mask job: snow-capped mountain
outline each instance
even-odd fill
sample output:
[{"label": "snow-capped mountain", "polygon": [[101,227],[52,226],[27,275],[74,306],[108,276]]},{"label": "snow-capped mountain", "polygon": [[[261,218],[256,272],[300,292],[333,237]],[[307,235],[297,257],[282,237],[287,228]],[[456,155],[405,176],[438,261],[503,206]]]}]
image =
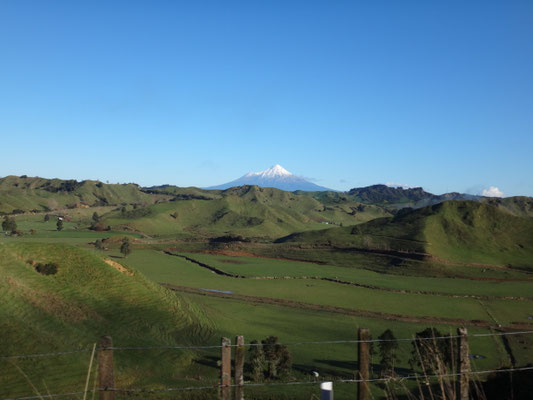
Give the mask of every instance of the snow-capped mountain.
[{"label": "snow-capped mountain", "polygon": [[258,172],[252,172],[247,174],[236,180],[220,185],[207,188],[208,189],[221,189],[221,190],[233,187],[245,185],[255,185],[263,187],[272,187],[288,191],[294,191],[298,190],[309,191],[321,191],[332,190],[327,188],[319,186],[304,179],[296,176],[292,174],[277,163],[276,165],[264,171]]}]

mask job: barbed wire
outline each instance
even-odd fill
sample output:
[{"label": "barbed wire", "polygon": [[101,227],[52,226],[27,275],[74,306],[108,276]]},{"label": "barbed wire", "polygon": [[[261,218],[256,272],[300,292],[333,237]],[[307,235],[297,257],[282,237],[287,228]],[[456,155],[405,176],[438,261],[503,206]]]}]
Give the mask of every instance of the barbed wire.
[{"label": "barbed wire", "polygon": [[[209,386],[195,386],[167,388],[155,388],[151,389],[141,388],[99,388],[95,390],[99,391],[141,393],[164,392],[190,391],[199,390],[214,390],[239,387],[243,388],[252,387],[286,386],[295,385],[318,385],[325,382],[340,383],[367,383],[393,381],[399,381],[417,379],[428,379],[456,377],[466,375],[480,375],[494,373],[498,373],[515,372],[533,370],[533,366],[529,367],[525,367],[491,370],[471,371],[458,373],[423,375],[411,375],[388,377],[368,379],[344,379],[316,381],[271,382],[265,383],[249,383],[242,385],[235,384],[225,385],[220,384]],[[71,393],[51,394],[47,394],[46,397],[62,397],[78,395],[86,392],[72,392]],[[26,396],[28,397],[6,398],[1,400],[29,400],[42,398],[42,396]],[[94,390],[89,390],[88,392],[93,392]]]},{"label": "barbed wire", "polygon": [[[333,341],[309,341],[282,343],[276,343],[276,345],[292,346],[305,345],[340,344],[351,344],[366,343],[416,341],[439,340],[446,340],[467,337],[486,337],[497,336],[520,335],[533,334],[533,331],[517,331],[513,332],[499,332],[480,334],[457,335],[404,338],[388,339],[343,340]],[[100,350],[190,350],[213,349],[219,349],[223,347],[247,347],[262,346],[262,343],[245,343],[241,345],[233,344],[226,345],[180,346],[155,346],[133,347],[117,347],[113,346],[107,347],[99,347]],[[0,359],[8,359],[29,358],[62,355],[85,352],[90,352],[90,349],[77,350],[51,353],[42,353],[4,356],[0,356]]]}]

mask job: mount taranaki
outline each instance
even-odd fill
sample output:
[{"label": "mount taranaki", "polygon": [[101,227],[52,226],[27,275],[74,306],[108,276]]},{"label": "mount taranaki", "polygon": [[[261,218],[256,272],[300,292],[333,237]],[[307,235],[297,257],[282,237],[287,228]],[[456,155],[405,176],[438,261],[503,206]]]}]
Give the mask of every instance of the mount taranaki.
[{"label": "mount taranaki", "polygon": [[296,176],[291,173],[278,164],[277,164],[272,167],[264,171],[258,172],[254,172],[246,174],[240,178],[230,182],[223,184],[206,188],[212,190],[224,190],[233,187],[248,185],[255,185],[263,187],[271,187],[287,191],[295,191],[299,190],[306,191],[330,191],[331,189],[319,186],[304,179]]}]

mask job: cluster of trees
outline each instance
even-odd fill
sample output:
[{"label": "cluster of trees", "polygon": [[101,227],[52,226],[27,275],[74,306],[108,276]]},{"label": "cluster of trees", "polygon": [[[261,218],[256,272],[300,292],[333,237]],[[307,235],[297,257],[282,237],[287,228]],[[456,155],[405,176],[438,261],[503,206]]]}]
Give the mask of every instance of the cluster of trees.
[{"label": "cluster of trees", "polygon": [[256,340],[252,341],[249,351],[249,361],[247,365],[249,373],[254,381],[259,381],[270,380],[289,376],[292,366],[292,357],[287,346],[278,343],[278,338],[274,336],[270,336],[260,342]]},{"label": "cluster of trees", "polygon": [[[434,328],[427,328],[424,330],[416,333],[412,345],[411,356],[408,362],[413,370],[419,368],[426,373],[433,373],[444,374],[453,371],[453,345],[451,337],[443,334]],[[292,366],[292,357],[287,346],[278,343],[278,337],[270,336],[260,342],[256,340],[252,341],[248,354],[247,370],[252,380],[259,382],[263,381],[289,377]],[[399,362],[398,351],[399,344],[392,330],[386,329],[378,338],[377,346],[372,345],[370,349],[371,353],[378,353],[380,368],[380,376],[385,377],[391,377],[395,375],[395,367]]]},{"label": "cluster of trees", "polygon": [[[428,328],[415,334],[415,340],[412,341],[411,357],[408,361],[412,369],[418,368],[428,373],[441,373],[452,370],[453,360],[453,347],[452,340],[449,336],[442,333],[435,328]],[[391,330],[388,329],[379,336],[378,349],[382,376],[394,376],[394,367],[398,361],[398,341]],[[447,338],[445,339],[433,339],[435,338]]]}]

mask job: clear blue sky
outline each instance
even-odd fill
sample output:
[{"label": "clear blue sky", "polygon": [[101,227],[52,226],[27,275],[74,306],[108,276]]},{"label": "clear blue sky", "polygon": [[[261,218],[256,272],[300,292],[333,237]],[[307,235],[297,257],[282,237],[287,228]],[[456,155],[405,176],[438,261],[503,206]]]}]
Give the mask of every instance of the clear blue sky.
[{"label": "clear blue sky", "polygon": [[270,1],[50,1],[4,0],[0,2],[0,177],[8,174],[138,183],[148,185],[168,183],[183,186],[211,186],[232,180],[250,171],[260,171],[278,163],[295,174],[309,178],[319,185],[342,190],[370,184],[392,182],[422,187],[434,193],[453,191],[476,193],[493,186],[508,195],[533,195],[533,1],[521,1]]}]

